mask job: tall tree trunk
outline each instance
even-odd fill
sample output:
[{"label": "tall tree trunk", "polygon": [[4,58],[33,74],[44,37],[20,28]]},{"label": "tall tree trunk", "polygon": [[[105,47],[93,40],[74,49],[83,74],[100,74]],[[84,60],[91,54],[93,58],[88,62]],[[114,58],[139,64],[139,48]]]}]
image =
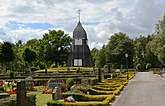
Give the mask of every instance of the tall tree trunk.
[{"label": "tall tree trunk", "polygon": [[6,73],[6,62],[3,62],[3,69],[2,72],[4,76]]}]

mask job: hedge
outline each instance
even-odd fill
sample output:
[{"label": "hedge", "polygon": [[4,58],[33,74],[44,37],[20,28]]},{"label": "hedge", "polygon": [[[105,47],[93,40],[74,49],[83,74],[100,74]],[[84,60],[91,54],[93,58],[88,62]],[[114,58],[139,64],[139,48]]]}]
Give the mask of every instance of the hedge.
[{"label": "hedge", "polygon": [[98,90],[90,88],[89,90],[90,94],[95,95],[104,95],[113,94],[113,91],[106,91]]},{"label": "hedge", "polygon": [[93,89],[100,90],[109,91],[113,91],[117,89],[112,87],[106,88],[98,86],[92,86]]},{"label": "hedge", "polygon": [[109,95],[98,95],[100,96],[96,95],[98,96],[93,95],[89,95],[74,93],[64,93],[62,94],[63,98],[68,98],[66,97],[71,96],[77,101],[102,101],[106,99]]},{"label": "hedge", "polygon": [[52,101],[54,100],[48,102],[47,105],[48,106],[108,106],[111,101],[114,100],[115,96],[113,95],[109,95],[104,101],[100,102],[91,102],[93,101],[89,102],[71,102],[73,103],[69,102],[56,101]]},{"label": "hedge", "polygon": [[115,95],[121,94],[119,93],[123,90],[124,86],[125,85],[121,85],[121,86],[117,88],[114,92]]}]

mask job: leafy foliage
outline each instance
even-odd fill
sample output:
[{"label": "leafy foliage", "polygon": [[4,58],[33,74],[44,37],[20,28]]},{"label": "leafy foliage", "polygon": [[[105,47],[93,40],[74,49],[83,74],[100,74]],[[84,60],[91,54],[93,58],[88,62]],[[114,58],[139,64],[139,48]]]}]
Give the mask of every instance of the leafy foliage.
[{"label": "leafy foliage", "polygon": [[157,56],[158,60],[160,61],[162,65],[165,65],[165,26],[164,28],[165,24],[165,16],[164,14],[163,20],[159,21],[158,24],[156,24],[155,32],[152,37],[152,40],[149,42],[148,47],[149,47],[151,52],[156,56]]},{"label": "leafy foliage", "polygon": [[116,68],[120,68],[121,65],[124,65],[125,67],[125,62],[126,60],[125,55],[127,52],[128,56],[128,60],[129,64],[128,62],[129,67],[132,67],[133,63],[133,55],[134,49],[133,40],[131,39],[127,36],[126,35],[126,34],[119,32],[120,33],[116,33],[109,38],[109,42],[106,46],[106,59],[108,63],[114,64]]},{"label": "leafy foliage", "polygon": [[14,58],[14,54],[12,46],[13,45],[9,42],[4,42],[1,47],[0,60],[3,64],[3,74],[7,73],[6,72],[6,67],[7,63],[12,61]]},{"label": "leafy foliage", "polygon": [[36,52],[32,50],[31,50],[28,48],[26,48],[25,51],[24,51],[22,56],[24,60],[28,62],[29,70],[31,73],[31,66],[32,60],[33,62],[36,58]]}]

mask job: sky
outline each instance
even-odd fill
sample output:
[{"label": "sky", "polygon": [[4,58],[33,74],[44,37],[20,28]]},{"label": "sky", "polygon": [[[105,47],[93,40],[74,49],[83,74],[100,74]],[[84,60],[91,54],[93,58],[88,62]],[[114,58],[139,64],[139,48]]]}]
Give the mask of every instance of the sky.
[{"label": "sky", "polygon": [[155,24],[157,24],[158,20],[162,20],[162,18],[165,13],[165,0],[0,0],[0,42],[9,41],[15,43],[19,40],[26,42],[26,41],[34,38],[41,39],[44,33],[48,33],[48,31],[53,29],[58,30],[63,30],[67,34],[73,38],[73,31],[77,24],[79,19],[78,10],[80,10],[81,16],[80,20],[83,26],[87,33],[88,40],[88,44],[91,49],[95,47],[99,49],[104,45],[108,43],[108,39],[115,33],[122,32],[128,36],[133,39],[138,37],[141,35],[148,36],[148,34],[152,34],[154,31]]}]

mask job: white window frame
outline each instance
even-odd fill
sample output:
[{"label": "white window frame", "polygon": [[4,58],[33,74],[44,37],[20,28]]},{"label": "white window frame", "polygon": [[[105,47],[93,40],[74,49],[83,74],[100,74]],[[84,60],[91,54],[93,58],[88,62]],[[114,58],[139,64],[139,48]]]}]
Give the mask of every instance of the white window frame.
[{"label": "white window frame", "polygon": [[82,66],[82,59],[74,59],[74,66]]}]

